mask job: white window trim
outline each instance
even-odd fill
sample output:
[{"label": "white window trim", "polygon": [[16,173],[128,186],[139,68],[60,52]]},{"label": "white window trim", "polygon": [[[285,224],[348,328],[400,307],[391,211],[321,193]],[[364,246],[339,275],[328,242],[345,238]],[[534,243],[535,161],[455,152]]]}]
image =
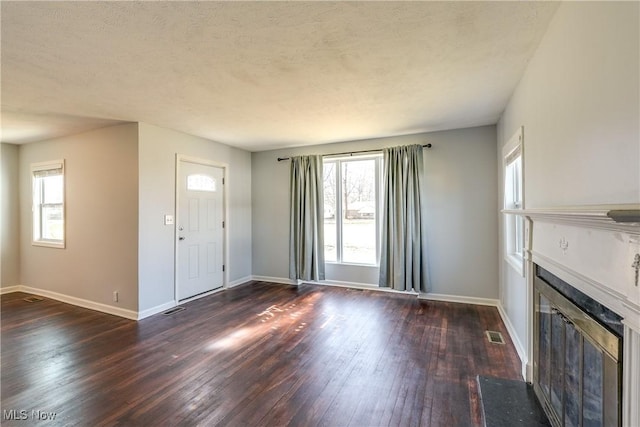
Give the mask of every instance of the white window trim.
[{"label": "white window trim", "polygon": [[[525,267],[524,248],[521,248],[520,255],[513,250],[513,233],[515,233],[515,227],[512,229],[510,217],[515,216],[515,221],[522,221],[520,241],[524,244],[524,218],[513,211],[523,210],[525,205],[524,178],[524,144],[523,128],[521,125],[505,145],[502,150],[503,196],[503,208],[511,212],[504,212],[503,222],[504,226],[503,233],[503,246],[504,258],[507,262],[520,276],[524,277]],[[507,178],[506,173],[508,165],[519,155],[521,159],[520,169],[521,179],[521,203],[519,207],[506,206],[506,188]]]},{"label": "white window trim", "polygon": [[[338,166],[342,162],[347,161],[376,160],[375,179],[376,179],[375,194],[377,203],[376,222],[376,258],[375,263],[366,263],[346,262],[342,260],[342,219],[338,212],[342,212],[342,197],[337,196],[342,194],[342,189],[337,188],[338,192],[336,195],[336,228],[337,232],[336,241],[336,260],[326,261],[325,259],[325,264],[342,265],[369,267],[379,267],[380,254],[381,250],[381,220],[380,216],[382,212],[382,181],[383,155],[381,154],[369,154],[331,157],[328,155],[326,159],[323,159],[323,163],[335,162]],[[336,167],[336,183],[341,183],[341,168]]]},{"label": "white window trim", "polygon": [[[64,249],[66,246],[66,192],[65,159],[63,159],[44,162],[32,163],[30,168],[30,172],[32,185],[32,192],[31,196],[32,202],[32,217],[31,222],[32,246],[36,246],[53,248]],[[62,208],[63,236],[62,241],[41,240],[37,240],[34,233],[35,207],[34,203],[35,181],[34,173],[40,171],[54,169],[62,169],[63,184],[62,193]]]}]

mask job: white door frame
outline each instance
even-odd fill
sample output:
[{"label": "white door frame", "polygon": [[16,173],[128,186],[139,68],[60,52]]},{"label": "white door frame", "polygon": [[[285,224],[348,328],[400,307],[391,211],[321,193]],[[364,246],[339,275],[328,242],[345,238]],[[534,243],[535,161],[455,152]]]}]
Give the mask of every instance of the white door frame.
[{"label": "white door frame", "polygon": [[[229,252],[227,235],[228,223],[228,192],[225,190],[228,183],[228,176],[229,164],[208,159],[184,155],[177,153],[176,156],[175,179],[175,204],[174,209],[175,213],[174,230],[174,301],[175,305],[197,299],[227,289],[229,268],[227,257]],[[222,231],[223,245],[223,264],[224,268],[223,277],[223,283],[222,287],[195,296],[184,300],[182,302],[178,300],[178,240],[179,208],[179,191],[180,163],[185,162],[216,167],[223,169],[223,216],[224,226]]]}]

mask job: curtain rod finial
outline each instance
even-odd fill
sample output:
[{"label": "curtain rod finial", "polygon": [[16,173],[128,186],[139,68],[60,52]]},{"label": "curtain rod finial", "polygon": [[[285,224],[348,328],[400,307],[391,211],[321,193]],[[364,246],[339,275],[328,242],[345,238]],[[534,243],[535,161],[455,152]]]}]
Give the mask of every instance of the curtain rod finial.
[{"label": "curtain rod finial", "polygon": [[425,146],[427,147],[425,148],[431,148],[432,146],[432,144],[431,143],[427,143]]}]

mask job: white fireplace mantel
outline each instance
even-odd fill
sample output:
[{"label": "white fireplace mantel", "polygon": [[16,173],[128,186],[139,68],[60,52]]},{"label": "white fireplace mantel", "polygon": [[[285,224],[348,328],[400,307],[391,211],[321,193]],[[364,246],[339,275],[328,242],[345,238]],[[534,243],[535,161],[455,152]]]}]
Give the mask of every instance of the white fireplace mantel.
[{"label": "white fireplace mantel", "polygon": [[527,321],[528,327],[526,376],[528,381],[532,380],[533,340],[533,288],[534,264],[539,265],[621,316],[625,325],[623,367],[623,426],[640,426],[640,409],[637,404],[640,400],[640,282],[638,277],[640,266],[640,222],[617,222],[615,213],[622,211],[632,215],[622,215],[624,220],[640,221],[640,205],[608,205],[604,206],[567,207],[542,209],[504,210],[504,214],[513,214],[525,217],[525,250],[527,261]]},{"label": "white fireplace mantel", "polygon": [[525,244],[530,259],[622,316],[625,323],[640,334],[640,278],[636,278],[636,272],[639,267],[637,261],[640,257],[640,223],[618,223],[609,217],[608,213],[613,210],[620,210],[621,206],[580,209],[576,208],[534,209],[522,211],[527,220]]}]

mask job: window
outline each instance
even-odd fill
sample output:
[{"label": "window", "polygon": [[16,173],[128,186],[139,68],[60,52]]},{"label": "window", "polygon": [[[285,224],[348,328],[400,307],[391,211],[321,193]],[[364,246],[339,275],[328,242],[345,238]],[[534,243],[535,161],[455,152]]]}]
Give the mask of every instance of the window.
[{"label": "window", "polygon": [[[523,138],[522,126],[503,148],[504,192],[504,210],[509,211],[519,210],[523,209],[523,152],[522,148]],[[523,254],[524,242],[524,220],[523,216],[512,213],[506,212],[504,220],[505,227],[504,236],[505,259],[522,275],[524,274],[524,258]]]},{"label": "window", "polygon": [[382,156],[354,156],[347,159],[333,159],[324,161],[324,241],[326,262],[373,265],[378,264],[379,254],[379,208]]},{"label": "window", "polygon": [[65,248],[64,191],[64,160],[51,162],[31,164],[33,191],[33,245]]},{"label": "window", "polygon": [[194,191],[216,192],[216,180],[210,176],[198,174],[192,174],[187,177],[187,190]]}]

